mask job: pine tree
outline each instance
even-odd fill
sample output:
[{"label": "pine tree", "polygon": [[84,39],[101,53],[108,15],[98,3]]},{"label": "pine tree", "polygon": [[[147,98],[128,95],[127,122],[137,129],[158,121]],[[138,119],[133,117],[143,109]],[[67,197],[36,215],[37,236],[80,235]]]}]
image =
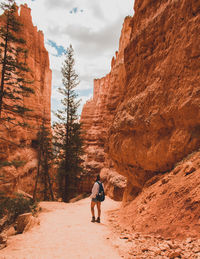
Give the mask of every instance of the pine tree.
[{"label": "pine tree", "polygon": [[52,180],[50,177],[50,172],[52,165],[53,158],[52,141],[52,137],[50,133],[50,129],[47,128],[45,119],[43,116],[43,121],[38,132],[37,138],[38,148],[38,165],[36,178],[33,196],[33,200],[35,201],[36,200],[37,188],[39,180],[40,180],[40,183],[43,187],[42,193],[43,195],[43,199],[46,200],[54,200],[54,197],[52,187]]},{"label": "pine tree", "polygon": [[58,174],[59,182],[59,186],[61,194],[63,201],[67,202],[76,190],[74,185],[76,177],[82,170],[81,161],[82,163],[81,156],[83,153],[83,145],[81,137],[81,126],[78,121],[78,117],[77,110],[81,101],[77,101],[77,95],[75,92],[75,88],[79,83],[78,76],[75,71],[74,67],[75,63],[74,57],[74,51],[71,44],[65,54],[65,60],[63,64],[61,72],[63,77],[62,84],[63,82],[63,88],[59,88],[59,92],[63,95],[62,104],[62,109],[57,111],[56,115],[59,121],[54,124],[54,144],[57,149],[57,160],[59,164]]},{"label": "pine tree", "polygon": [[[17,6],[14,0],[6,0],[0,4],[0,8],[5,12],[0,17],[1,26],[0,29],[0,142],[0,151],[4,144],[4,143],[9,146],[15,148],[19,146],[11,136],[12,132],[16,131],[18,126],[23,127],[29,126],[25,122],[26,113],[31,110],[24,106],[24,99],[34,92],[30,86],[33,82],[28,79],[29,73],[29,69],[27,66],[27,59],[28,51],[24,48],[25,40],[19,35],[22,30],[22,25],[19,21],[19,18],[17,12]],[[0,160],[0,166],[2,166],[7,162]],[[1,150],[0,152],[0,157],[1,159]]]},{"label": "pine tree", "polygon": [[27,72],[29,72],[26,62],[28,51],[23,48],[25,41],[23,38],[19,37],[19,33],[21,30],[22,24],[18,20],[17,12],[17,8],[16,4],[14,0],[7,0],[0,4],[0,8],[5,12],[1,17],[0,40],[0,64],[1,70],[0,93],[0,120],[1,124],[12,125],[18,126],[19,125],[24,126],[23,119],[16,120],[15,116],[23,118],[26,112],[31,110],[24,106],[24,98],[28,96],[32,93],[34,93],[33,89],[30,87],[31,81],[27,79]]}]

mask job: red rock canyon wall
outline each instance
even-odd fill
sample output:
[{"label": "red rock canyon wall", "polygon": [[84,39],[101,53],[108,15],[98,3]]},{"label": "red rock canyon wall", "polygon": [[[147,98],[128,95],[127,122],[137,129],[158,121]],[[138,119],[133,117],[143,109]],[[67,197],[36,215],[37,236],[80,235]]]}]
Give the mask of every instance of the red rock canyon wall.
[{"label": "red rock canyon wall", "polygon": [[92,168],[96,160],[96,153],[100,149],[104,159],[99,165],[100,169],[107,167],[107,163],[111,163],[119,174],[126,176],[128,183],[124,196],[124,200],[131,200],[140,192],[147,180],[159,173],[163,173],[172,169],[176,163],[195,150],[199,149],[200,145],[200,45],[199,37],[200,33],[200,1],[174,0],[167,0],[163,1],[157,0],[135,0],[135,13],[133,18],[126,18],[120,41],[119,52],[112,62],[111,72],[104,78],[94,81],[94,98],[85,104],[82,114],[82,121],[85,132],[87,158]]},{"label": "red rock canyon wall", "polygon": [[44,36],[42,32],[37,30],[37,26],[33,26],[31,14],[31,11],[26,4],[21,6],[20,11],[19,19],[23,26],[20,34],[26,41],[26,47],[28,50],[27,64],[31,72],[28,75],[30,80],[33,80],[33,88],[36,93],[24,99],[25,105],[33,111],[28,114],[30,115],[24,119],[31,126],[25,129],[19,127],[8,134],[3,126],[1,124],[1,134],[8,139],[20,145],[20,147],[15,147],[7,142],[0,142],[1,160],[11,161],[16,160],[22,161],[26,164],[17,168],[14,166],[4,167],[0,169],[1,175],[4,175],[6,181],[0,187],[5,193],[16,191],[20,189],[31,194],[33,193],[33,187],[37,164],[37,150],[35,149],[37,132],[44,116],[47,127],[50,127],[51,116],[50,112],[51,108],[51,84],[52,74],[49,65],[49,57],[44,45]]}]

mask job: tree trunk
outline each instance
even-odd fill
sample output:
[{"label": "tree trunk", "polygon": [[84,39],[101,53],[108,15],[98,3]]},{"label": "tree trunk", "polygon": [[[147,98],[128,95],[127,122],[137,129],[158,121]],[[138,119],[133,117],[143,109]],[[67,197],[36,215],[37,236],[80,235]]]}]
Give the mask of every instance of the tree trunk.
[{"label": "tree trunk", "polygon": [[41,159],[41,152],[39,149],[38,160],[38,165],[36,179],[34,190],[33,195],[33,201],[37,200],[36,199],[36,194],[38,181],[40,173],[40,169]]},{"label": "tree trunk", "polygon": [[49,187],[50,192],[51,200],[54,201],[54,197],[53,193],[52,186],[49,174],[48,172],[47,175]]},{"label": "tree trunk", "polygon": [[68,202],[69,200],[68,190],[69,184],[69,179],[68,175],[65,175],[65,181],[64,185],[63,200],[64,202]]},{"label": "tree trunk", "polygon": [[7,33],[5,40],[4,53],[4,55],[2,67],[1,76],[1,80],[0,95],[0,118],[1,120],[2,109],[3,103],[3,99],[4,83],[5,78],[6,66],[7,56],[8,40],[8,30],[9,32],[8,20],[7,23],[6,33]]}]

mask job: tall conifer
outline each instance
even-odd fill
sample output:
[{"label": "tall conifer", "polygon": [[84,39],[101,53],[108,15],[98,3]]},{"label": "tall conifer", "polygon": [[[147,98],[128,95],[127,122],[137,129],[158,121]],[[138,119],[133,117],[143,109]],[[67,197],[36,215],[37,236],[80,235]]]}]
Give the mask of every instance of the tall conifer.
[{"label": "tall conifer", "polygon": [[36,200],[36,195],[38,192],[37,188],[38,186],[39,181],[41,183],[40,184],[43,188],[41,192],[42,195],[44,200],[54,200],[54,198],[52,186],[52,180],[50,176],[50,172],[52,167],[53,156],[52,143],[52,138],[49,127],[48,129],[46,125],[45,115],[44,114],[42,125],[41,125],[37,135],[38,151],[38,163],[36,179],[34,189],[33,195],[33,199]]},{"label": "tall conifer", "polygon": [[83,154],[80,123],[78,121],[78,117],[77,110],[81,101],[77,101],[77,95],[75,92],[75,88],[79,83],[78,76],[75,71],[74,67],[75,63],[74,56],[74,51],[71,44],[67,49],[65,56],[65,60],[63,64],[61,72],[63,77],[62,81],[63,85],[63,88],[59,88],[59,92],[63,95],[62,104],[62,109],[57,111],[56,115],[59,121],[54,124],[54,143],[57,148],[59,168],[58,172],[59,180],[59,185],[61,194],[63,201],[67,202],[73,195],[75,191],[75,180],[78,173],[82,170],[81,163],[81,155]]}]

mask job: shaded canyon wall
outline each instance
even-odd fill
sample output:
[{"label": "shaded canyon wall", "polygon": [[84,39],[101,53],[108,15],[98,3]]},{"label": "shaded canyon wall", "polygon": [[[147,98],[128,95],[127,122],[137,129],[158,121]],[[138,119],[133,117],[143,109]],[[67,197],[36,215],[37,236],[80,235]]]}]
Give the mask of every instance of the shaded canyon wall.
[{"label": "shaded canyon wall", "polygon": [[132,200],[142,189],[146,181],[157,174],[161,174],[173,169],[174,165],[192,152],[199,149],[200,145],[200,43],[199,39],[200,31],[200,1],[174,0],[157,1],[147,0],[136,0],[134,8],[135,12],[134,17],[126,19],[120,41],[119,52],[112,62],[111,72],[105,78],[95,81],[93,99],[85,104],[82,114],[82,122],[85,130],[86,148],[87,156],[86,165],[96,163],[96,156],[93,151],[101,150],[103,160],[99,166],[99,171],[107,167],[107,164],[112,165],[118,173],[126,177],[128,182],[124,196],[124,200]]},{"label": "shaded canyon wall", "polygon": [[44,45],[44,36],[42,32],[37,30],[37,27],[32,24],[31,10],[25,4],[20,7],[19,21],[23,24],[22,30],[20,32],[20,36],[27,41],[24,48],[28,50],[27,64],[30,70],[28,74],[29,80],[33,81],[32,87],[36,93],[29,97],[25,97],[24,100],[25,106],[32,110],[23,120],[30,125],[28,128],[17,127],[8,132],[2,124],[0,127],[0,137],[9,140],[7,141],[0,141],[0,157],[1,161],[5,160],[9,162],[16,161],[22,161],[22,165],[18,167],[14,166],[8,166],[0,168],[0,172],[3,177],[1,182],[0,189],[6,193],[11,193],[20,189],[31,194],[33,193],[33,187],[35,180],[37,164],[37,134],[40,126],[43,122],[43,118],[44,118],[46,126],[50,128],[51,114],[50,115],[51,103],[50,99],[51,97],[51,84],[52,74],[50,69],[48,53]]}]

